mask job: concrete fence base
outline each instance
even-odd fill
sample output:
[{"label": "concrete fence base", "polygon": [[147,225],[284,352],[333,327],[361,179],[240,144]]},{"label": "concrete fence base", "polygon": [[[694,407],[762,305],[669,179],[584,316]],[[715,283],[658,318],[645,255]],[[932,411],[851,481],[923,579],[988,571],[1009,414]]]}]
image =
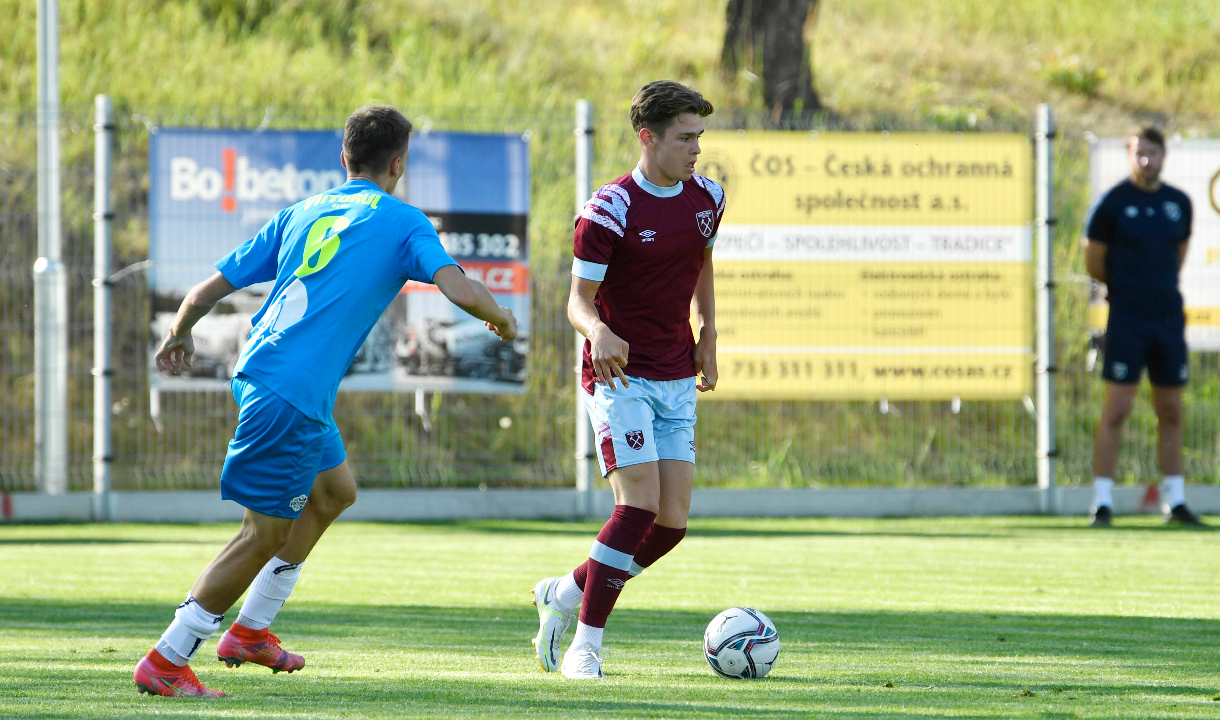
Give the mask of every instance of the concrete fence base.
[{"label": "concrete fence base", "polygon": [[[941,488],[753,489],[695,489],[691,517],[916,517],[1031,515],[1042,514],[1043,494],[1035,487],[989,489]],[[573,518],[579,515],[580,495],[575,489],[468,490],[464,489],[380,490],[361,490],[357,503],[340,518],[346,521],[428,521],[470,519],[522,519]],[[231,522],[241,520],[243,509],[234,502],[221,500],[218,491],[147,491],[113,493],[106,498],[88,493],[49,495],[34,493],[0,493],[0,522],[90,521],[107,516],[118,522],[179,523]],[[1093,498],[1091,487],[1058,487],[1050,505],[1061,515],[1087,515]],[[1114,488],[1115,512],[1118,516],[1157,511],[1157,506],[1144,504],[1148,494],[1144,486]],[[1196,513],[1220,514],[1220,486],[1205,485],[1187,487],[1188,504]],[[608,517],[614,505],[610,491],[595,491],[592,504],[594,517]]]}]

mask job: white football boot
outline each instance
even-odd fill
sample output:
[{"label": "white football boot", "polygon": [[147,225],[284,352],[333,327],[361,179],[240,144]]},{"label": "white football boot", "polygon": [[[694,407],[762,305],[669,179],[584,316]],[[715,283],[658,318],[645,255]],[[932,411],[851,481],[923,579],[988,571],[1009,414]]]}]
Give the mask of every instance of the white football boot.
[{"label": "white football boot", "polygon": [[589,643],[585,643],[579,648],[569,648],[563,659],[562,670],[563,675],[570,679],[604,679],[605,676],[600,668],[606,651]]},{"label": "white football boot", "polygon": [[533,599],[532,603],[538,610],[540,627],[537,636],[532,640],[540,667],[547,672],[555,672],[559,670],[559,654],[563,639],[575,616],[575,610],[563,610],[556,597],[556,589],[560,578],[553,577],[540,580],[532,591]]}]

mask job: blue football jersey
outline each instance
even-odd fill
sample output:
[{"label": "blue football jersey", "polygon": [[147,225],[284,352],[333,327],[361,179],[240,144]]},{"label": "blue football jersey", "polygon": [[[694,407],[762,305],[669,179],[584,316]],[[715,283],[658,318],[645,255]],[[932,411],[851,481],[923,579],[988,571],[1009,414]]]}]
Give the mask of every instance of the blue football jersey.
[{"label": "blue football jersey", "polygon": [[258,233],[216,264],[217,270],[237,288],[274,280],[268,299],[252,320],[254,326],[234,370],[257,380],[313,420],[330,424],[339,383],[374,324],[408,279],[430,283],[439,268],[456,264],[442,247],[433,225],[421,211],[400,201],[367,180],[352,180],[333,190],[311,197],[283,210]]}]

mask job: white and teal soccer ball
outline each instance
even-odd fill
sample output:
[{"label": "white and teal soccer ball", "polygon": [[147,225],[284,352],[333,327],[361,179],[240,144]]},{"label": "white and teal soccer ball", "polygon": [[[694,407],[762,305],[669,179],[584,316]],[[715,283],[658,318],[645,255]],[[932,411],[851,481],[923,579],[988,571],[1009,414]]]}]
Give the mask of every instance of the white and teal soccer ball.
[{"label": "white and teal soccer ball", "polygon": [[704,639],[704,655],[710,667],[719,675],[731,678],[761,678],[771,670],[778,657],[780,646],[778,631],[766,615],[752,608],[738,607],[728,609],[717,615],[706,628]]}]

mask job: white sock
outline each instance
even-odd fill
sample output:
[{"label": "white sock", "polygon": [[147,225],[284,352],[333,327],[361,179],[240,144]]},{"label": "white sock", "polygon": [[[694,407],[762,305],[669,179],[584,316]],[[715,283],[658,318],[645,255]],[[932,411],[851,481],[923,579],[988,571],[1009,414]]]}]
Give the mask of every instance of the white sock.
[{"label": "white sock", "polygon": [[1165,476],[1163,481],[1164,503],[1171,509],[1185,503],[1184,480],[1184,476],[1180,475]]},{"label": "white sock", "polygon": [[1112,490],[1114,482],[1111,478],[1103,477],[1095,477],[1094,482],[1095,497],[1094,502],[1094,507],[1113,507]]},{"label": "white sock", "polygon": [[577,631],[574,638],[570,649],[576,649],[582,647],[586,642],[596,648],[601,648],[604,631],[604,628],[598,628],[590,626],[578,621]]},{"label": "white sock", "polygon": [[299,577],[302,564],[291,564],[274,556],[262,569],[256,577],[239,612],[237,623],[254,631],[269,628],[279,610],[290,596]]},{"label": "white sock", "polygon": [[[187,600],[177,608],[174,620],[163,634],[157,646],[159,652],[176,665],[182,666],[188,663],[207,639],[218,629],[225,616],[214,615],[204,610],[192,596],[188,596]],[[160,651],[163,645],[176,656],[170,658],[168,653]]]},{"label": "white sock", "polygon": [[579,608],[583,599],[583,592],[576,582],[572,572],[560,578],[555,589],[555,599],[560,608],[566,612]]}]

